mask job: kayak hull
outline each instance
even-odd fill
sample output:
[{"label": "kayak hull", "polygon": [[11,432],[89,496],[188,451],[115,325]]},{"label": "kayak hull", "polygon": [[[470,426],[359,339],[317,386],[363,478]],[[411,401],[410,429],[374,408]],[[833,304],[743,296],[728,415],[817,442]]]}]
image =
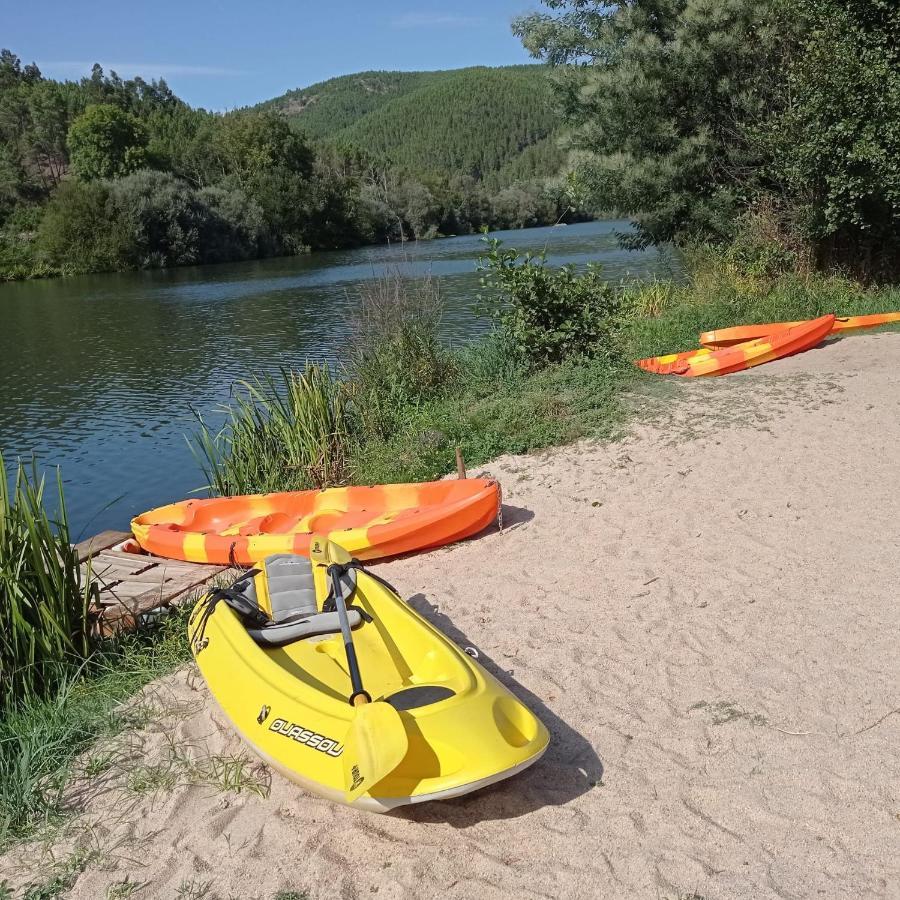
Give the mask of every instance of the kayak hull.
[{"label": "kayak hull", "polygon": [[424,483],[342,488],[182,501],[147,512],[133,519],[130,527],[144,551],[168,558],[200,563],[249,565],[276,553],[308,554],[312,533],[323,533],[336,540],[358,559],[371,560],[436,547],[474,535],[493,523],[498,517],[501,500],[500,485],[492,479],[466,479]]},{"label": "kayak hull", "polygon": [[660,374],[670,374],[688,377],[719,376],[747,369],[809,349],[822,341],[832,330],[835,318],[832,314],[772,333],[764,338],[746,342],[718,350],[705,349],[667,356],[639,360],[635,363],[642,369]]},{"label": "kayak hull", "polygon": [[336,803],[372,813],[383,814],[407,805],[451,799],[473,793],[517,775],[540,760],[546,751],[548,744],[539,749],[533,756],[505,770],[484,777],[475,781],[466,782],[444,790],[393,797],[363,795],[347,804],[345,792],[306,777],[298,771],[288,767],[282,762],[266,754],[245,735],[240,733],[242,740],[259,759],[282,776],[307,792]]},{"label": "kayak hull", "polygon": [[[704,348],[719,349],[728,347],[751,340],[759,339],[773,333],[802,325],[803,321],[738,326],[708,331],[700,334],[700,343]],[[900,312],[885,313],[850,317],[835,317],[833,332],[840,332],[867,329],[900,322]]]},{"label": "kayak hull", "polygon": [[[385,812],[403,805],[460,796],[509,778],[538,761],[548,746],[550,736],[541,721],[502,684],[401,599],[388,587],[360,570],[351,605],[372,617],[353,629],[353,640],[365,688],[375,703],[388,702],[397,709],[409,746],[396,768],[347,805],[374,812]],[[337,803],[348,803],[345,772],[354,765],[352,742],[347,740],[355,710],[347,701],[351,690],[343,642],[339,632],[295,641],[277,647],[258,644],[233,609],[220,601],[209,615],[205,598],[195,607],[188,628],[192,652],[213,697],[232,726],[260,759],[306,790]],[[326,565],[312,565],[318,608],[328,594]],[[347,553],[331,559],[350,560]]]}]

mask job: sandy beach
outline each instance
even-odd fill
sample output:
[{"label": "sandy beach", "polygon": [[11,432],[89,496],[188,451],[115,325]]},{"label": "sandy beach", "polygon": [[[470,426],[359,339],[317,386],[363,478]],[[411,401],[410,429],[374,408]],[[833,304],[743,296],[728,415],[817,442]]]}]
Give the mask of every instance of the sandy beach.
[{"label": "sandy beach", "polygon": [[644,408],[620,441],[582,444],[530,457],[505,457],[479,469],[500,478],[504,492],[504,527],[457,546],[377,566],[407,600],[459,644],[477,648],[482,662],[546,722],[552,742],[543,760],[520,776],[468,797],[374,816],[315,799],[253,761],[214,706],[193,665],[150,687],[143,700],[149,710],[146,727],[115,740],[100,774],[79,780],[70,795],[78,816],[53,843],[22,846],[0,858],[0,878],[16,889],[66,865],[75,849],[87,860],[67,898],[274,898],[282,890],[314,898],[753,898],[900,897],[900,609],[897,599],[900,453],[900,333],[847,337],[794,358],[718,380],[648,382],[630,401]]}]

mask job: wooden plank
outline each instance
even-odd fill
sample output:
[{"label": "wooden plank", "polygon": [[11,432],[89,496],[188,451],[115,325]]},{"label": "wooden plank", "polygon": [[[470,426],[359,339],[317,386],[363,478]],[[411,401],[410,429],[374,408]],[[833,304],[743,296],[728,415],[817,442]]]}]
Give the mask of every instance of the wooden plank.
[{"label": "wooden plank", "polygon": [[89,558],[94,591],[93,612],[96,618],[96,630],[105,635],[136,626],[142,616],[151,611],[189,598],[200,593],[204,584],[223,575],[229,581],[236,579],[240,571],[226,566],[190,563],[143,554],[132,554],[110,549],[131,536],[129,532],[106,531],[74,546],[83,572],[87,572]]},{"label": "wooden plank", "polygon": [[133,598],[128,598],[123,602],[111,607],[106,607],[103,611],[101,622],[101,627],[106,634],[125,629],[132,629],[137,627],[140,617],[153,610],[171,605],[177,598],[183,598],[200,585],[185,586],[176,596],[161,597],[159,593],[154,591],[147,591]]},{"label": "wooden plank", "polygon": [[117,561],[113,561],[105,560],[102,555],[98,557],[95,557],[92,566],[91,575],[95,578],[122,576],[133,574],[137,574],[143,571],[151,571],[159,567],[154,566],[126,565]]},{"label": "wooden plank", "polygon": [[161,584],[169,582],[175,582],[179,580],[175,573],[171,573],[167,570],[161,567],[154,566],[145,571],[139,572],[128,573],[123,576],[121,580],[131,582],[141,582],[153,584]]},{"label": "wooden plank", "polygon": [[145,582],[121,581],[108,589],[108,591],[101,592],[101,602],[104,595],[108,594],[116,598],[120,601],[129,600],[143,595],[152,593],[161,600],[168,596],[169,591],[167,591],[168,585],[161,583],[151,586]]},{"label": "wooden plank", "polygon": [[131,537],[131,532],[125,532],[108,530],[75,545],[75,549],[78,555],[79,562],[85,562],[87,559],[101,551],[108,549],[121,542]]},{"label": "wooden plank", "polygon": [[168,562],[168,561],[160,557],[153,556],[146,554],[132,553],[111,549],[105,549],[97,555],[102,558],[114,559],[120,562],[125,563],[133,561],[136,563],[142,563],[145,565],[151,565]]},{"label": "wooden plank", "polygon": [[159,567],[159,571],[164,571],[168,577],[189,583],[194,584],[207,580],[217,575],[221,572],[226,571],[224,567],[210,566],[196,566],[190,569],[174,569],[170,567]]}]

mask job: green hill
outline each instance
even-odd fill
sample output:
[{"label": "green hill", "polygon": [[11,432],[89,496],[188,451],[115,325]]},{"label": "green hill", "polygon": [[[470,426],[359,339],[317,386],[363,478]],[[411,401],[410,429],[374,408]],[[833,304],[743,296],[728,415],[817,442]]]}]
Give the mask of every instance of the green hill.
[{"label": "green hill", "polygon": [[427,178],[467,175],[497,188],[518,180],[552,177],[561,166],[564,158],[556,143],[560,123],[553,109],[545,67],[524,65],[498,68],[479,67],[435,72],[365,72],[341,77],[289,92],[260,106],[285,114],[293,125],[317,142],[356,146],[418,176]]}]

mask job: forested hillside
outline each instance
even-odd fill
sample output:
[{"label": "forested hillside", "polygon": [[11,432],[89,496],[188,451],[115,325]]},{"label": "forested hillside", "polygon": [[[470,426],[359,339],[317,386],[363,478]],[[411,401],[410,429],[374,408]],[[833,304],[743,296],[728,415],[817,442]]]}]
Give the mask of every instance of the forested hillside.
[{"label": "forested hillside", "polygon": [[425,73],[369,73],[337,79],[253,108],[220,115],[187,106],[162,80],[124,79],[97,66],[82,80],[61,82],[47,78],[6,49],[0,53],[0,280],[77,272],[173,266],[253,258],[390,240],[419,239],[478,230],[547,224],[573,215],[563,188],[550,177],[560,168],[548,91],[538,67]]},{"label": "forested hillside", "polygon": [[481,67],[437,72],[367,72],[342,77],[288,93],[263,105],[284,114],[298,129],[315,141],[359,148],[417,177],[435,180],[456,176],[470,177],[496,190],[518,181],[554,176],[562,166],[563,156],[555,140],[560,124],[552,106],[551,88],[544,67],[531,65],[496,68]]}]

